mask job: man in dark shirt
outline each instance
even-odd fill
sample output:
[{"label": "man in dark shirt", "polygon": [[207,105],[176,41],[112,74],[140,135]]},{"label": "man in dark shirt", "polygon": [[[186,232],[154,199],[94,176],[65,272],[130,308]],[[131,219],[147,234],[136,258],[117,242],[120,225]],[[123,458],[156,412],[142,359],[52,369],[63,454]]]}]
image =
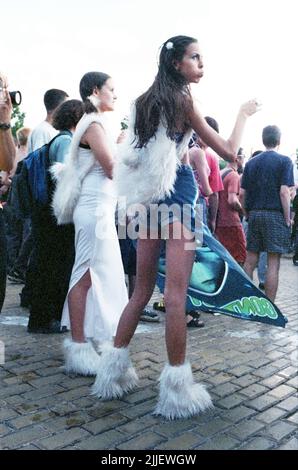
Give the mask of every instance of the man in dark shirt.
[{"label": "man in dark shirt", "polygon": [[281,254],[290,251],[290,229],[291,225],[290,212],[290,187],[294,186],[293,169],[293,164],[290,158],[282,155],[277,152],[280,142],[281,132],[277,126],[268,126],[263,129],[262,139],[266,150],[248,162],[245,167],[242,179],[240,197],[242,204],[248,217],[247,250],[247,256],[244,268],[248,275],[253,279],[253,272],[258,262],[260,252],[265,251],[268,255],[268,268],[265,286],[265,292],[271,301],[275,300],[278,284],[278,277]]}]

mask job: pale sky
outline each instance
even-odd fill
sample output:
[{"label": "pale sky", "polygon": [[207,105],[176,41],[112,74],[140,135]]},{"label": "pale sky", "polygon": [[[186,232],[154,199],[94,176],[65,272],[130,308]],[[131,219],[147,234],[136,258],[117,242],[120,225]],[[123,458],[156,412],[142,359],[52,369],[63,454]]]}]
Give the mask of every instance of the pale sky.
[{"label": "pale sky", "polygon": [[21,90],[23,97],[22,109],[26,114],[26,125],[33,127],[44,119],[43,94],[49,88],[62,88],[73,98],[79,98],[78,85],[83,74],[93,70],[104,71],[113,77],[118,99],[115,112],[110,117],[116,134],[120,128],[119,123],[128,110],[130,102],[150,86],[156,73],[159,46],[171,36],[181,34],[192,36],[198,39],[204,58],[205,74],[199,85],[193,85],[193,93],[198,99],[203,113],[213,116],[219,121],[221,134],[227,138],[232,129],[238,108],[242,102],[255,97],[263,103],[262,111],[249,120],[243,140],[243,145],[248,153],[262,147],[261,136],[262,128],[269,124],[277,124],[282,130],[282,144],[280,150],[288,154],[293,154],[298,146],[298,113],[297,19],[295,8],[296,0],[79,0],[50,0],[46,2],[38,0],[14,0],[10,2],[0,0],[1,26],[0,70],[8,75],[11,90]]}]

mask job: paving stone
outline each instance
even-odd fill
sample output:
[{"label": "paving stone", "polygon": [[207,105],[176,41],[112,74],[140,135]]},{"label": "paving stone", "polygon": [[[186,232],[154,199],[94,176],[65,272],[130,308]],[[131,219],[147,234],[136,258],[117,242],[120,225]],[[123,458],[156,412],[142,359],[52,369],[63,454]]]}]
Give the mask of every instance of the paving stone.
[{"label": "paving stone", "polygon": [[269,392],[269,394],[280,399],[282,399],[286,398],[286,397],[294,394],[295,392],[295,388],[287,386],[288,385],[281,385],[273,389]]},{"label": "paving stone", "polygon": [[[190,419],[182,419],[176,420],[169,422],[165,422],[157,424],[152,428],[153,431],[159,434],[169,438],[176,436],[186,430],[188,430],[194,427],[194,421],[191,417]],[[158,423],[160,420],[160,418],[158,418]]]},{"label": "paving stone", "polygon": [[262,413],[257,415],[257,419],[268,424],[269,424],[285,416],[286,415],[286,411],[276,407],[271,407],[273,408],[270,408],[266,411]]},{"label": "paving stone", "polygon": [[193,448],[193,447],[198,445],[203,439],[198,435],[192,432],[188,432],[183,434],[182,434],[172,439],[170,439],[166,442],[155,447],[155,449],[162,450],[188,450]]},{"label": "paving stone", "polygon": [[210,383],[216,386],[230,381],[232,377],[234,376],[228,373],[221,373],[214,376],[215,377],[210,377],[208,380]]},{"label": "paving stone", "polygon": [[128,395],[124,398],[125,401],[129,403],[139,403],[151,398],[156,397],[158,393],[157,390],[147,387],[147,388]]},{"label": "paving stone", "polygon": [[287,416],[287,421],[289,421],[298,425],[298,412],[297,412],[292,415],[288,417]]},{"label": "paving stone", "polygon": [[229,396],[217,402],[217,405],[223,408],[225,408],[230,409],[235,407],[241,403],[245,400],[245,397],[239,394],[235,393],[235,394]]},{"label": "paving stone", "polygon": [[238,446],[241,442],[225,434],[221,434],[221,435],[216,436],[211,440],[208,441],[203,444],[196,447],[195,448],[195,449],[200,450],[228,450],[233,449]]},{"label": "paving stone", "polygon": [[126,409],[123,409],[121,412],[123,415],[129,418],[137,418],[142,416],[146,414],[151,411],[152,412],[156,405],[156,400],[150,400],[145,402],[131,407]]},{"label": "paving stone", "polygon": [[[155,431],[155,429],[154,425],[158,422],[159,422],[159,418],[155,417],[152,415],[147,415],[142,418],[130,421],[123,425],[120,425],[117,429],[121,432],[126,434],[132,436],[152,426],[152,430]],[[163,434],[159,430],[158,428],[157,431],[159,434]]]},{"label": "paving stone", "polygon": [[34,426],[27,429],[8,434],[8,435],[0,439],[0,449],[15,449],[20,446],[25,444],[29,444],[33,441],[41,438],[46,436],[50,433],[40,426]]},{"label": "paving stone", "polygon": [[127,418],[118,413],[112,415],[89,422],[82,427],[92,434],[98,434],[104,431],[106,431],[113,428],[117,428],[122,424],[126,423],[127,422]]},{"label": "paving stone", "polygon": [[225,397],[237,391],[240,387],[230,382],[224,384],[222,384],[213,388],[212,391],[212,393],[214,393],[220,397],[224,398]]},{"label": "paving stone", "polygon": [[229,434],[230,434],[234,437],[242,441],[246,440],[248,437],[259,432],[257,431],[260,431],[260,429],[264,428],[264,424],[254,419],[251,419],[240,423],[236,426],[230,429],[229,430]]},{"label": "paving stone", "polygon": [[12,428],[4,424],[1,424],[0,422],[0,437],[2,437],[12,432]]},{"label": "paving stone", "polygon": [[298,397],[296,396],[292,396],[288,398],[279,403],[278,404],[279,407],[286,410],[290,412],[293,412],[297,410],[298,406]]},{"label": "paving stone", "polygon": [[61,373],[59,374],[53,375],[40,378],[30,381],[29,383],[33,386],[37,388],[51,384],[56,383],[60,384],[59,383],[63,382],[64,379],[65,381],[65,375]]},{"label": "paving stone", "polygon": [[297,375],[297,367],[289,366],[284,369],[279,371],[278,374],[286,378],[292,377]]},{"label": "paving stone", "polygon": [[79,428],[72,428],[74,429],[67,430],[61,433],[56,434],[50,437],[43,439],[39,441],[39,445],[43,448],[49,450],[59,449],[71,444],[84,438],[90,434],[86,431]]},{"label": "paving stone", "polygon": [[258,384],[253,384],[243,389],[241,389],[241,393],[250,398],[254,398],[258,396],[263,394],[268,391],[268,388]]},{"label": "paving stone", "polygon": [[298,388],[298,376],[297,376],[293,378],[287,382],[286,381],[286,385],[293,387],[297,390]]},{"label": "paving stone", "polygon": [[76,446],[79,450],[103,450],[115,448],[116,444],[117,444],[124,440],[127,436],[115,430],[111,430],[106,432],[99,435],[90,437],[79,442]]},{"label": "paving stone", "polygon": [[281,422],[274,424],[271,426],[266,428],[266,436],[270,438],[271,437],[276,440],[280,441],[295,431],[298,428],[296,426],[287,422],[281,421]]},{"label": "paving stone", "polygon": [[252,374],[247,374],[232,380],[232,383],[241,387],[245,387],[244,388],[260,380],[259,378]]},{"label": "paving stone", "polygon": [[273,361],[279,358],[280,358],[285,355],[285,351],[280,351],[276,350],[271,352],[266,355],[268,359],[272,360]]},{"label": "paving stone", "polygon": [[40,423],[41,422],[45,420],[50,419],[53,415],[54,414],[47,410],[41,410],[26,415],[20,416],[17,418],[13,419],[8,422],[9,425],[18,430],[31,425]]},{"label": "paving stone", "polygon": [[231,422],[225,421],[220,418],[217,418],[201,426],[196,427],[195,430],[199,434],[204,437],[209,437],[214,435],[226,429],[232,427]]},{"label": "paving stone", "polygon": [[248,374],[254,370],[253,367],[251,367],[247,365],[240,365],[242,366],[237,366],[231,369],[229,369],[229,373],[230,373],[236,376],[236,377],[240,377]]},{"label": "paving stone", "polygon": [[269,358],[268,359],[268,355],[267,357],[254,358],[252,362],[251,363],[252,367],[254,367],[256,369],[261,368],[261,367],[266,365],[270,363],[271,362]]},{"label": "paving stone", "polygon": [[261,396],[253,400],[252,400],[245,404],[259,411],[263,411],[271,406],[275,405],[278,401],[278,399],[277,398],[272,396],[267,393],[267,394]]},{"label": "paving stone", "polygon": [[256,411],[250,408],[241,405],[233,409],[221,413],[221,416],[223,419],[231,421],[232,423],[236,423],[243,420],[243,419],[248,418],[254,415],[256,415]]},{"label": "paving stone", "polygon": [[297,451],[298,449],[298,440],[295,436],[278,448],[278,450],[290,450]]},{"label": "paving stone", "polygon": [[272,376],[267,378],[260,382],[260,385],[271,388],[274,388],[281,384],[286,380],[285,378],[280,376],[281,375],[274,375]]},{"label": "paving stone", "polygon": [[148,450],[154,448],[159,444],[164,441],[165,441],[165,438],[151,431],[146,431],[146,432],[142,434],[142,435],[126,441],[123,443],[119,445],[117,445],[117,449],[120,450],[144,450],[144,449]]},{"label": "paving stone", "polygon": [[40,399],[46,397],[52,396],[60,392],[66,391],[60,385],[54,384],[50,384],[40,388],[31,390],[21,395],[25,400],[29,400],[32,401]]},{"label": "paving stone", "polygon": [[255,370],[254,372],[254,376],[255,375],[262,378],[266,378],[270,376],[274,375],[278,372],[278,368],[277,367],[273,367],[272,364],[270,364],[268,365]]},{"label": "paving stone", "polygon": [[242,446],[241,446],[240,450],[251,450],[255,451],[260,450],[268,450],[274,448],[275,444],[274,441],[261,437],[258,437],[254,438],[250,441]]},{"label": "paving stone", "polygon": [[18,384],[2,388],[1,390],[0,388],[0,397],[4,399],[4,398],[13,396],[17,395],[21,395],[21,394],[30,390],[32,390],[32,388],[29,384],[25,384],[21,383],[23,384]]},{"label": "paving stone", "polygon": [[12,409],[10,408],[0,408],[0,422],[2,422],[6,420],[14,417],[19,415]]}]

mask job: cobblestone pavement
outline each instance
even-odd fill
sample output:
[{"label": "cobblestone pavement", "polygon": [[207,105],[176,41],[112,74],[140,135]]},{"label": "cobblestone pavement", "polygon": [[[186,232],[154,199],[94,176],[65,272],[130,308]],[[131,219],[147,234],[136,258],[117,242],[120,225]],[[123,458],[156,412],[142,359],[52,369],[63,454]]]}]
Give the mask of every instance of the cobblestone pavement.
[{"label": "cobblestone pavement", "polygon": [[139,389],[120,400],[102,402],[90,395],[90,387],[94,379],[65,375],[62,368],[61,344],[65,335],[40,335],[28,334],[25,328],[27,311],[17,306],[20,287],[8,285],[7,299],[0,320],[0,339],[5,345],[5,363],[0,366],[0,449],[52,449],[141,450],[230,449],[280,449],[293,450],[298,448],[297,347],[298,301],[297,288],[298,282],[298,268],[294,267],[290,259],[282,258],[281,277],[277,303],[290,322],[285,329],[234,319],[222,315],[202,314],[206,327],[188,331],[188,354],[196,379],[206,384],[214,402],[214,410],[191,419],[168,422],[151,414],[157,398],[157,379],[165,361],[164,328],[163,313],[161,324],[143,324],[143,332],[136,335],[131,344],[132,358],[141,380]]}]

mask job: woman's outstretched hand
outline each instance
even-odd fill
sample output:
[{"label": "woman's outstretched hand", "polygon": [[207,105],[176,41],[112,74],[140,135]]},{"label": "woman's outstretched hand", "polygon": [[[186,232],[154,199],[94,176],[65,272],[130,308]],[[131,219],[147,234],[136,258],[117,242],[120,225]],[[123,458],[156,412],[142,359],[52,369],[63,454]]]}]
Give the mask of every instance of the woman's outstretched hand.
[{"label": "woman's outstretched hand", "polygon": [[242,104],[240,108],[240,110],[244,115],[246,117],[252,116],[254,114],[259,111],[260,111],[261,107],[261,103],[259,103],[257,99],[252,99],[247,102]]}]

